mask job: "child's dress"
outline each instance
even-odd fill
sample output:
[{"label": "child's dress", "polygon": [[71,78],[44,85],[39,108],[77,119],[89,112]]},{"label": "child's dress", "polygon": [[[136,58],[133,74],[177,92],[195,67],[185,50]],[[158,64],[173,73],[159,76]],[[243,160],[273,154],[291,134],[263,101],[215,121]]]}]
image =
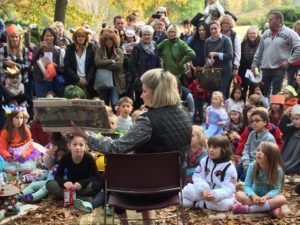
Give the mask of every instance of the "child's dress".
[{"label": "child's dress", "polygon": [[[204,125],[203,123],[202,128],[204,131],[206,138],[209,138],[216,135],[225,133],[223,127],[226,123],[228,119],[228,115],[225,109],[223,108],[215,108],[211,105],[207,107],[207,109],[206,116],[208,120],[208,128],[205,123]],[[223,126],[219,126],[218,124],[217,126],[217,122],[222,122]]]},{"label": "child's dress", "polygon": [[[31,135],[29,129],[26,128],[27,135],[27,139],[23,142],[19,132],[15,132],[13,140],[8,144],[8,132],[6,129],[1,132],[0,143],[0,153],[2,157],[3,157],[5,161],[4,166],[4,170],[11,173],[16,173],[17,171],[24,172],[24,171],[29,172],[36,168],[36,164],[35,160],[39,155],[37,151],[35,150],[31,141]],[[22,154],[25,157],[21,157]]]},{"label": "child's dress", "polygon": [[[193,184],[188,184],[184,187],[182,191],[183,197],[183,206],[190,207],[194,206],[200,208],[206,208],[218,211],[227,211],[231,208],[234,203],[235,199],[234,192],[235,194],[235,186],[237,179],[237,173],[235,167],[231,161],[224,161],[220,160],[215,162],[207,156],[202,159],[197,167],[193,176]],[[214,195],[214,201],[207,201],[203,198],[203,194],[202,194],[204,190],[207,190]]]}]

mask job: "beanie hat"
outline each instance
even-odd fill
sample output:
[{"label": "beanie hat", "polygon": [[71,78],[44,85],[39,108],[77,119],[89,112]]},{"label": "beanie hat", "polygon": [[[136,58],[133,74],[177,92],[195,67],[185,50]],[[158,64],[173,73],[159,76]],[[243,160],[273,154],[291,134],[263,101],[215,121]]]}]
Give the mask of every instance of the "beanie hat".
[{"label": "beanie hat", "polygon": [[234,105],[229,108],[229,112],[234,111],[239,112],[241,115],[243,112],[243,110],[241,106],[237,105]]},{"label": "beanie hat", "polygon": [[292,107],[291,114],[295,114],[300,115],[300,105],[298,104],[296,105],[295,105]]},{"label": "beanie hat", "polygon": [[7,36],[9,36],[13,33],[18,32],[18,29],[16,25],[15,24],[11,24],[11,25],[6,27],[6,32]]},{"label": "beanie hat", "polygon": [[279,104],[284,105],[285,99],[286,98],[282,95],[271,95],[270,100],[270,104]]}]

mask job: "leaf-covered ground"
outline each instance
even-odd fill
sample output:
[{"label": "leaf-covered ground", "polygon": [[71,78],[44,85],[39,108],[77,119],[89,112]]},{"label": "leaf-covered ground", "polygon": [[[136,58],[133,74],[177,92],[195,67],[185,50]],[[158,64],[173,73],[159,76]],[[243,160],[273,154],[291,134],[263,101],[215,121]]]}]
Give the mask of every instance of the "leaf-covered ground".
[{"label": "leaf-covered ground", "polygon": [[[61,201],[59,202],[49,198],[48,198],[39,203],[39,207],[37,210],[28,212],[27,215],[18,218],[12,221],[5,223],[5,225],[78,225],[98,225],[103,224],[103,218],[101,209],[94,210],[93,214],[85,214],[73,208],[64,208]],[[212,215],[217,214],[210,211],[204,211],[197,209],[184,209],[184,217],[187,225],[192,225],[196,224],[215,225],[254,224],[271,225],[275,224],[286,225],[284,224],[293,225],[300,224],[300,214],[297,218],[297,212],[300,208],[300,196],[294,193],[295,184],[286,184],[284,192],[283,192],[288,201],[287,203],[288,207],[292,212],[280,220],[276,219],[272,219],[268,216],[260,217],[249,217],[241,215],[234,219],[229,219],[227,215],[224,214],[224,218],[216,220],[211,219]],[[166,209],[158,211],[156,213],[164,216],[176,212],[176,207],[171,207]],[[169,219],[158,222],[158,224],[176,224],[176,219]],[[130,215],[136,218],[140,216],[131,211]],[[136,221],[131,224],[141,224]],[[111,224],[111,217],[109,217],[109,224]]]}]

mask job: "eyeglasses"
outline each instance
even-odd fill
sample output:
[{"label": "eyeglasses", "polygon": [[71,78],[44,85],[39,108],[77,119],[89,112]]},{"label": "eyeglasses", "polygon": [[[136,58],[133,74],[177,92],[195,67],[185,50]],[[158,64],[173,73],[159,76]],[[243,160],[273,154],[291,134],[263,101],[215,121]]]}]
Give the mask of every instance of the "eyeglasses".
[{"label": "eyeglasses", "polygon": [[264,120],[255,119],[257,120],[252,120],[249,122],[253,123],[257,123],[262,121]]}]

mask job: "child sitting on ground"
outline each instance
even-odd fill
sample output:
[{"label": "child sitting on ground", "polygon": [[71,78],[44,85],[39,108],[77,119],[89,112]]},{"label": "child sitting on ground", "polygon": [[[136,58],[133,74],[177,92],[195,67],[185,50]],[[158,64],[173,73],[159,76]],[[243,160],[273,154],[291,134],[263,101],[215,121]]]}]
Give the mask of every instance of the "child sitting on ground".
[{"label": "child sitting on ground", "polygon": [[35,150],[31,141],[31,134],[29,128],[25,125],[24,120],[24,111],[26,111],[26,108],[22,106],[12,105],[10,107],[6,106],[5,109],[7,117],[6,126],[5,124],[4,128],[1,133],[0,140],[0,153],[5,161],[4,165],[4,169],[7,173],[11,174],[15,174],[19,172],[25,174],[29,173],[36,168],[35,160],[39,155],[37,151]]},{"label": "child sitting on ground", "polygon": [[270,100],[270,108],[269,112],[270,122],[275,125],[278,126],[280,120],[282,115],[283,115],[284,111],[284,107],[285,97],[282,95],[271,95]]},{"label": "child sitting on ground", "polygon": [[287,109],[280,122],[279,127],[283,134],[284,144],[282,150],[281,158],[282,160],[283,166],[285,173],[291,176],[293,181],[296,174],[300,174],[300,105],[297,104],[291,108]]},{"label": "child sitting on ground", "polygon": [[271,209],[271,215],[276,218],[282,218],[281,208],[286,202],[285,197],[281,193],[283,177],[283,170],[281,166],[280,157],[280,152],[278,148],[275,144],[268,142],[261,142],[257,149],[256,154],[256,160],[249,164],[249,168],[247,174],[244,186],[244,192],[239,190],[236,194],[236,199],[239,203],[235,204],[232,209],[233,213],[241,214],[244,213],[250,213],[270,211]]},{"label": "child sitting on ground", "polygon": [[220,135],[212,136],[208,141],[208,156],[202,159],[197,167],[193,176],[193,184],[190,183],[185,186],[182,191],[183,199],[182,205],[185,207],[189,207],[206,208],[218,211],[227,211],[231,209],[234,202],[235,185],[237,180],[237,173],[235,167],[231,161],[232,152],[227,137]]},{"label": "child sitting on ground", "polygon": [[244,182],[249,164],[255,160],[256,152],[256,150],[261,141],[271,142],[275,144],[276,144],[276,142],[274,136],[268,131],[267,126],[269,122],[269,118],[267,113],[264,111],[260,110],[256,110],[251,114],[250,121],[253,127],[253,131],[251,131],[250,135],[249,135],[242,154],[242,163],[240,163],[237,167],[238,174],[240,179]]},{"label": "child sitting on ground", "polygon": [[118,117],[118,129],[122,134],[126,134],[132,125],[132,119],[130,115],[133,109],[133,100],[128,97],[123,97],[119,99],[118,105],[116,110],[121,114]]},{"label": "child sitting on ground", "polygon": [[289,85],[288,85],[282,89],[282,94],[283,94],[285,98],[285,101],[284,106],[286,110],[289,107],[291,107],[297,104],[298,103],[298,99],[297,97],[298,95],[293,86]]},{"label": "child sitting on ground", "polygon": [[206,123],[202,125],[202,127],[204,131],[206,137],[209,138],[215,135],[219,134],[223,134],[224,130],[223,131],[223,126],[225,126],[228,119],[228,115],[224,107],[224,98],[222,93],[218,91],[212,92],[211,105],[207,107],[206,114]]},{"label": "child sitting on ground", "polygon": [[[99,195],[104,182],[97,178],[97,169],[96,164],[93,158],[90,154],[85,152],[86,150],[86,143],[83,137],[77,136],[70,136],[68,145],[70,152],[64,155],[61,159],[55,176],[55,180],[49,181],[47,182],[46,186],[49,193],[60,199],[63,199],[64,193],[64,189],[71,191],[76,192],[77,199],[75,201],[75,207],[80,210],[91,213],[93,209],[100,206],[103,202],[103,195]],[[89,201],[83,201],[79,198],[83,197],[92,197],[93,199]],[[67,176],[65,179],[65,171],[67,171]]]},{"label": "child sitting on ground", "polygon": [[192,135],[191,146],[188,152],[187,162],[186,179],[186,183],[192,183],[192,177],[194,173],[196,168],[199,164],[201,159],[205,157],[207,154],[207,150],[206,152],[207,147],[206,140],[204,133],[200,126],[194,125],[193,124],[192,131]]}]

